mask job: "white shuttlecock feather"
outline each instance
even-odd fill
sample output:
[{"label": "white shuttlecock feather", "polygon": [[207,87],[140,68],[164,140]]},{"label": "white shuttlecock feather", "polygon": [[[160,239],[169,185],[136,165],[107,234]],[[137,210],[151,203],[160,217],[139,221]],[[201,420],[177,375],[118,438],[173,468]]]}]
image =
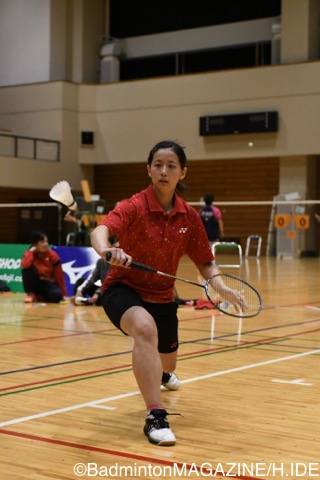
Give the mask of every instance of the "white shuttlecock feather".
[{"label": "white shuttlecock feather", "polygon": [[63,180],[55,184],[51,189],[49,193],[49,196],[54,200],[66,206],[71,210],[76,210],[77,206],[76,201],[75,201],[71,191],[71,188],[68,182]]}]

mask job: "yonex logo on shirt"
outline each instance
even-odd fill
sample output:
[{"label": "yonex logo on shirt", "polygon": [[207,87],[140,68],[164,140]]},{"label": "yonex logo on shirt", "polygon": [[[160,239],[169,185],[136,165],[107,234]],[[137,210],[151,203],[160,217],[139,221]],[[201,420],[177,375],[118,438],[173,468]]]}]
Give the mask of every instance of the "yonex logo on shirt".
[{"label": "yonex logo on shirt", "polygon": [[179,231],[179,233],[186,233],[188,229],[189,228],[180,228]]}]

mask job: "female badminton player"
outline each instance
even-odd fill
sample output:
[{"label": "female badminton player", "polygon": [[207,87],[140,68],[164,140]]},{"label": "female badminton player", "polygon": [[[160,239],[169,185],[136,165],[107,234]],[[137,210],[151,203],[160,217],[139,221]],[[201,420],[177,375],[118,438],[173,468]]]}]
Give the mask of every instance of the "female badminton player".
[{"label": "female badminton player", "polygon": [[[175,275],[181,258],[186,253],[193,262],[205,280],[219,273],[213,262],[213,257],[202,221],[197,212],[177,194],[185,187],[181,183],[187,172],[185,151],[181,145],[172,141],[163,141],[152,147],[147,160],[147,172],[151,180],[150,186],[118,204],[91,233],[91,242],[93,247],[103,259],[109,251],[112,268],[105,280],[102,289],[102,304],[107,315],[113,324],[125,334],[133,337],[133,372],[147,408],[144,432],[150,442],[156,445],[175,445],[176,439],[167,420],[167,413],[161,400],[160,389],[161,384],[169,390],[178,390],[180,383],[175,373],[178,345],[178,329],[177,304],[174,300],[174,279],[166,278],[146,272],[130,269],[130,263],[134,260]],[[240,293],[229,288],[220,279],[222,292],[228,302],[243,307],[244,300]],[[110,247],[108,237],[115,234],[120,240],[120,248]]]}]

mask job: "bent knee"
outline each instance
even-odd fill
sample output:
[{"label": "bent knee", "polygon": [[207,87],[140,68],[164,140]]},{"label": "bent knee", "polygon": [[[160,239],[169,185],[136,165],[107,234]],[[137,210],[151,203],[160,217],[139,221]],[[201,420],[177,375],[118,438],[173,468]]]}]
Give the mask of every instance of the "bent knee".
[{"label": "bent knee", "polygon": [[150,321],[144,321],[135,326],[135,336],[149,340],[151,340],[158,337],[157,332],[157,328],[152,318]]},{"label": "bent knee", "polygon": [[127,311],[121,319],[121,328],[127,333],[131,336],[137,339],[138,338],[151,341],[158,338],[157,332],[157,328],[155,323],[153,317],[144,310],[143,312],[131,312],[131,315],[127,315]]}]

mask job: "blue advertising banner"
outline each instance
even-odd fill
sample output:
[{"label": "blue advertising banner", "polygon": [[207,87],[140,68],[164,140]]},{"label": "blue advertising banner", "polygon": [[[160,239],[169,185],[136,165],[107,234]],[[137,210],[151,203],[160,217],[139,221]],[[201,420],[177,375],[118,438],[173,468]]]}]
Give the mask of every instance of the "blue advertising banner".
[{"label": "blue advertising banner", "polygon": [[100,258],[99,256],[92,247],[82,247],[62,246],[57,247],[52,247],[57,253],[60,256],[64,273],[68,297],[74,295],[74,286],[77,280],[83,278],[87,278],[90,273],[94,268],[97,260]]},{"label": "blue advertising banner", "polygon": [[[74,292],[74,286],[77,280],[81,278],[86,279],[95,266],[97,260],[100,258],[93,248],[89,247],[82,247],[61,246],[52,248],[60,257],[64,273],[67,291],[67,296],[72,296]],[[29,245],[19,244],[0,244],[0,279],[4,281],[13,292],[24,292],[23,288],[21,270],[21,259],[25,250],[29,249]]]}]

